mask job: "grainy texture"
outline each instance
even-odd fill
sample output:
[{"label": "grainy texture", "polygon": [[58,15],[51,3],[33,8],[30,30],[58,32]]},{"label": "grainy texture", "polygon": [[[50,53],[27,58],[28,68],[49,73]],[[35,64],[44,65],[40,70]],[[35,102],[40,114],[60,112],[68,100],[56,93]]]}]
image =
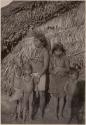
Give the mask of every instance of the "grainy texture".
[{"label": "grainy texture", "polygon": [[[23,2],[19,1],[19,2],[14,1],[9,5],[3,8],[2,9],[1,17],[2,30],[1,28],[2,36],[2,42],[1,40],[2,48],[2,59],[1,76],[2,74],[1,84],[2,94],[9,90],[9,81],[11,77],[12,79],[12,74],[14,71],[14,61],[16,61],[20,64],[20,57],[23,53],[26,57],[26,59],[29,58],[30,54],[34,47],[33,42],[33,38],[31,35],[29,38],[26,35],[29,30],[31,24],[37,31],[38,31],[43,33],[51,46],[51,48],[53,47],[54,43],[61,41],[66,49],[67,55],[69,58],[71,65],[74,63],[82,64],[82,68],[80,74],[80,79],[84,80],[84,75],[85,63],[84,59],[85,51],[85,6],[84,2],[39,2]],[[48,106],[46,113],[47,111],[50,116],[46,119],[53,119],[54,114],[52,109],[48,112],[49,108]],[[52,123],[55,123],[55,120],[52,120]],[[8,123],[11,122],[8,118]],[[52,103],[51,108],[53,108],[52,105],[53,105]],[[44,122],[47,123],[47,121]],[[9,108],[9,103],[8,106]],[[11,111],[10,109],[9,112]]]},{"label": "grainy texture", "polygon": [[79,2],[52,2],[42,1],[34,2],[36,1],[30,2],[23,2],[25,1],[20,2],[14,1],[9,5],[1,9],[1,26],[2,24],[1,31],[2,36],[1,39],[2,43],[1,41],[2,49],[2,58],[3,58],[11,51],[14,46],[18,44],[19,40],[21,40],[26,34],[29,29],[30,25],[36,26],[45,23],[49,20],[53,18],[59,14],[69,10],[74,7],[79,5],[81,3]]}]

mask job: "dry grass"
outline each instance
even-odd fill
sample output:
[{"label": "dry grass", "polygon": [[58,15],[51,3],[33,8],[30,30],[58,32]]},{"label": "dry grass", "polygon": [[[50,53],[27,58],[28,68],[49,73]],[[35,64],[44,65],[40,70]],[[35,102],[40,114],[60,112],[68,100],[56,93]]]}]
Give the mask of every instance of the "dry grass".
[{"label": "dry grass", "polygon": [[50,2],[44,1],[46,2],[40,1],[26,2],[22,1],[22,2],[13,1],[11,4],[3,8],[2,7],[1,14],[1,26],[2,24],[1,31],[1,35],[2,43],[1,41],[2,47],[2,59],[11,51],[26,34],[28,32],[30,25],[33,25],[35,27],[42,24],[47,22],[49,20],[55,17],[56,15],[57,17],[59,13],[64,13],[64,12],[69,10],[74,7],[79,5],[79,4],[83,2],[60,2],[62,1],[56,2]]},{"label": "dry grass", "polygon": [[[72,8],[72,10],[69,6],[69,12],[65,7],[69,5],[66,2],[65,4],[59,3],[58,4],[50,2],[49,5],[47,2],[46,2],[42,4],[39,9],[39,4],[35,5],[35,7],[33,10],[34,3],[27,4],[27,2],[24,2],[24,5],[22,2],[18,2],[18,4],[15,3],[17,2],[13,2],[13,3],[5,8],[2,9],[2,52],[4,52],[11,49],[11,53],[7,52],[6,55],[3,56],[3,54],[1,55],[4,57],[2,61],[1,74],[2,78],[1,80],[1,84],[2,94],[3,92],[6,96],[6,93],[9,89],[9,84],[10,80],[13,76],[14,69],[15,63],[13,62],[18,61],[16,62],[20,64],[20,57],[22,54],[24,58],[22,59],[29,59],[30,55],[33,50],[34,46],[33,45],[33,38],[32,36],[23,38],[23,36],[27,33],[29,29],[28,28],[32,21],[32,26],[33,25],[35,25],[35,29],[44,33],[46,37],[46,38],[51,46],[51,48],[53,47],[54,43],[56,43],[60,41],[60,39],[67,51],[67,56],[69,57],[71,64],[76,63],[81,64],[79,63],[83,63],[82,68],[80,74],[80,79],[83,79],[84,81],[84,74],[85,64],[84,60],[85,48],[85,28],[84,30],[85,24],[85,15],[84,11],[85,7],[83,1],[81,5],[77,4],[77,7]],[[40,17],[40,11],[43,7],[45,8],[42,14],[41,15],[44,17]],[[38,14],[34,14],[33,18],[31,16],[30,18],[31,11],[33,14],[35,10]],[[55,10],[54,6],[55,7],[57,7],[57,9],[59,5],[59,9]],[[48,12],[48,9],[53,10]],[[73,4],[69,2],[71,5]],[[33,23],[32,20],[32,18],[33,19]]]}]

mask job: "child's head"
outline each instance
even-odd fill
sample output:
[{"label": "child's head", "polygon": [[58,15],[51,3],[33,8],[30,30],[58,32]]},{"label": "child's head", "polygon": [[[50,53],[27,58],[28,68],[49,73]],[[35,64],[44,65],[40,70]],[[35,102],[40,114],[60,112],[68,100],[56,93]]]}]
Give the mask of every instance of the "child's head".
[{"label": "child's head", "polygon": [[21,76],[22,71],[21,66],[20,67],[17,63],[15,67],[16,71],[16,75]]},{"label": "child's head", "polygon": [[34,32],[33,36],[34,34],[34,43],[36,48],[38,48],[42,46],[44,46],[45,47],[47,42],[45,37],[44,34],[36,32]]},{"label": "child's head", "polygon": [[78,79],[79,75],[79,71],[78,70],[74,68],[70,68],[69,75],[72,80],[74,80]]},{"label": "child's head", "polygon": [[62,44],[60,43],[59,43],[55,45],[52,51],[52,53],[56,55],[57,56],[59,56],[63,54],[64,53],[65,55],[65,50]]}]

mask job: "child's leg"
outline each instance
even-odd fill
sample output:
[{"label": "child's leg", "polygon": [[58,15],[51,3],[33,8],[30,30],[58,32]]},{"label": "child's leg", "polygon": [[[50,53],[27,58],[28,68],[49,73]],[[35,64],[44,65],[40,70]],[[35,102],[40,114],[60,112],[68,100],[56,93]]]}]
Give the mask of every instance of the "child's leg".
[{"label": "child's leg", "polygon": [[18,103],[17,107],[18,119],[22,118],[21,117],[21,111],[22,105],[21,98]]},{"label": "child's leg", "polygon": [[73,112],[71,112],[71,105],[72,97],[68,95],[66,97],[66,105],[65,106],[68,118],[69,118],[68,123],[70,123],[73,117]]},{"label": "child's leg", "polygon": [[71,112],[71,103],[72,99],[71,96],[67,95],[66,98],[66,107],[69,114],[70,116]]},{"label": "child's leg", "polygon": [[19,100],[22,96],[23,94],[21,90],[20,89],[16,89],[14,94],[11,96],[9,100],[10,102]]},{"label": "child's leg", "polygon": [[59,107],[59,97],[57,95],[57,107],[56,114],[57,112],[57,117],[58,119]]},{"label": "child's leg", "polygon": [[18,117],[17,106],[18,105],[16,100],[15,104],[16,102],[16,106],[13,114],[13,118],[15,121]]},{"label": "child's leg", "polygon": [[24,92],[24,96],[23,105],[23,121],[27,120],[26,119],[27,106],[27,104],[29,100],[29,96],[27,92]]},{"label": "child's leg", "polygon": [[32,106],[33,102],[33,92],[32,92],[29,97],[29,119],[32,119],[32,117],[33,105]]},{"label": "child's leg", "polygon": [[59,98],[59,111],[58,116],[60,120],[63,116],[63,112],[64,102],[64,95],[60,95]]}]

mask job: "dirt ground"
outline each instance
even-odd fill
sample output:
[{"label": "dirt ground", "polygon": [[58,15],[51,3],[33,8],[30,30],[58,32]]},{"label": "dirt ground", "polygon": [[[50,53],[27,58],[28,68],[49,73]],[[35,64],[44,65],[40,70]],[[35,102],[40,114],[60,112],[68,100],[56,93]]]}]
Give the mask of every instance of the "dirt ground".
[{"label": "dirt ground", "polygon": [[[28,123],[35,124],[67,124],[69,119],[69,116],[66,110],[66,107],[64,110],[63,119],[59,120],[57,119],[56,114],[56,108],[57,104],[55,98],[50,98],[50,100],[48,104],[46,105],[44,117],[41,121],[40,118],[40,114],[38,111],[36,114],[34,120],[30,121],[29,120],[27,115],[27,119],[25,123],[26,124],[30,124]],[[4,105],[2,105],[1,110],[2,108],[1,117],[1,123],[4,124],[23,124],[22,118],[21,120],[15,120],[13,116],[13,110],[15,106],[13,103],[9,105],[8,102],[4,101]],[[81,120],[82,121],[79,121],[75,118],[73,118],[71,122],[72,124],[83,123],[85,122]],[[10,108],[11,110],[8,109]]]}]

